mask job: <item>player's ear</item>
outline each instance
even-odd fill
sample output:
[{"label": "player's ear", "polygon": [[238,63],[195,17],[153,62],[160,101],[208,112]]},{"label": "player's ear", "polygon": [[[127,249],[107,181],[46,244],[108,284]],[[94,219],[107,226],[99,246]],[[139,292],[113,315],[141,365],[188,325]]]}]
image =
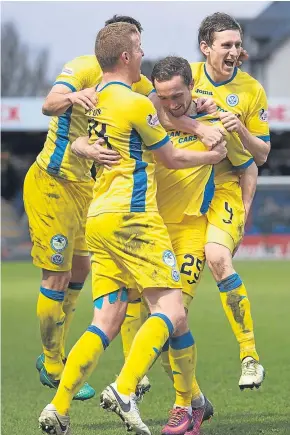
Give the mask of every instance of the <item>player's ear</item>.
[{"label": "player's ear", "polygon": [[210,53],[210,48],[206,42],[205,41],[201,41],[200,44],[200,49],[202,53],[206,56],[208,56]]},{"label": "player's ear", "polygon": [[189,89],[192,90],[194,86],[194,82],[193,79],[189,85]]},{"label": "player's ear", "polygon": [[123,61],[123,62],[127,64],[130,60],[130,56],[128,52],[123,52],[121,55],[121,57]]}]

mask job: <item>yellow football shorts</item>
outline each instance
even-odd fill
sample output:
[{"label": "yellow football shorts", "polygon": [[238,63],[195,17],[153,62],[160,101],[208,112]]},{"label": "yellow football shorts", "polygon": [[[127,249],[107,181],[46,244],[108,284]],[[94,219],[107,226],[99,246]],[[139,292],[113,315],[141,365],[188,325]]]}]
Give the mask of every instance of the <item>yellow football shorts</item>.
[{"label": "yellow football shorts", "polygon": [[[181,288],[180,275],[166,226],[158,213],[104,213],[87,219],[86,236],[89,250],[92,254],[91,260],[92,268],[92,282],[93,300],[97,299],[124,287],[134,289],[138,288],[139,294],[145,288]],[[129,293],[129,300],[136,300],[136,291],[134,295]]]},{"label": "yellow football shorts", "polygon": [[184,305],[187,310],[191,301],[195,294],[197,286],[198,286],[205,263],[205,254],[204,250],[205,242],[205,236],[208,222],[205,215],[199,217],[191,216],[185,216],[182,222],[177,224],[166,224],[175,254],[176,255],[177,263],[181,273],[181,277]]},{"label": "yellow football shorts", "polygon": [[33,245],[31,254],[33,258],[33,263],[40,268],[55,271],[69,271],[72,266],[72,261],[73,255],[88,256],[88,250],[85,238],[85,226],[88,208],[92,198],[92,194],[93,182],[72,182],[51,176],[34,163],[30,168],[26,176],[24,183],[24,203],[26,212],[28,217],[30,234]]},{"label": "yellow football shorts", "polygon": [[217,185],[216,186],[215,193],[207,213],[208,223],[206,234],[206,243],[216,243],[226,247],[233,253],[234,250],[243,237],[245,221],[245,211],[242,198],[242,193],[241,188],[238,182],[229,182]]}]

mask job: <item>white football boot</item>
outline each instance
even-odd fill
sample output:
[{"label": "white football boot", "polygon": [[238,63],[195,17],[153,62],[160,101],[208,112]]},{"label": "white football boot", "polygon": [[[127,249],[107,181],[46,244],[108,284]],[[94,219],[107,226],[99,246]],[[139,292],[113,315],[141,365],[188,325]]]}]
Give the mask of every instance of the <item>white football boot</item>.
[{"label": "white football boot", "polygon": [[262,365],[252,357],[247,357],[243,359],[241,366],[242,372],[239,382],[239,388],[242,390],[247,388],[251,388],[251,389],[260,387],[265,377],[265,371]]},{"label": "white football boot", "polygon": [[69,416],[64,416],[58,413],[54,405],[48,404],[44,409],[41,414],[39,418],[39,426],[44,434],[63,435],[72,435],[70,428],[70,420]]},{"label": "white football boot", "polygon": [[101,394],[101,407],[109,411],[114,411],[125,423],[128,431],[134,430],[135,434],[142,435],[151,435],[149,428],[144,424],[141,418],[139,410],[137,406],[137,396],[133,393],[130,394],[130,396],[125,395],[118,392],[116,383],[111,383]]}]

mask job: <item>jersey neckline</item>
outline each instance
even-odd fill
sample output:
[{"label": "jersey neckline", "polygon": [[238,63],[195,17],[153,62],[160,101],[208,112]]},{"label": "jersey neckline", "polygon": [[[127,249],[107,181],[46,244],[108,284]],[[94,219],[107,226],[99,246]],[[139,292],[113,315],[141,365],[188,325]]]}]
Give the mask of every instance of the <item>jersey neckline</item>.
[{"label": "jersey neckline", "polygon": [[217,87],[230,83],[232,81],[233,81],[237,74],[238,70],[237,66],[236,68],[235,66],[233,74],[231,78],[225,81],[221,82],[214,82],[209,75],[206,69],[206,65],[204,62],[204,72],[207,78],[213,86]]},{"label": "jersey neckline", "polygon": [[[103,88],[98,91],[99,92],[103,91],[104,89],[110,85],[116,84],[124,86],[130,89],[131,91],[131,86],[128,85],[122,82],[118,81],[110,81],[112,82],[108,82],[106,85],[105,84]],[[99,84],[96,87],[96,91],[97,91]]]}]

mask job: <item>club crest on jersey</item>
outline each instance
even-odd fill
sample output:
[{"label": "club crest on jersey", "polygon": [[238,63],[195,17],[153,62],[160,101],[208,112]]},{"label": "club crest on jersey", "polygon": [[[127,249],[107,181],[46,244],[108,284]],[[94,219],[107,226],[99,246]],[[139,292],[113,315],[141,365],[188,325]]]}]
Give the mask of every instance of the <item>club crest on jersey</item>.
[{"label": "club crest on jersey", "polygon": [[64,235],[60,234],[58,234],[53,236],[50,243],[53,250],[54,250],[57,252],[61,252],[66,248],[68,244],[68,240],[67,239]]},{"label": "club crest on jersey", "polygon": [[163,262],[167,265],[171,267],[174,267],[176,265],[176,261],[175,256],[172,251],[168,250],[165,250],[163,254]]},{"label": "club crest on jersey", "polygon": [[160,124],[157,114],[151,115],[151,114],[147,116],[147,121],[148,125],[152,127],[156,126]]},{"label": "club crest on jersey", "polygon": [[63,255],[58,253],[59,254],[55,254],[51,256],[51,260],[53,264],[59,265],[63,264],[64,260],[64,256]]},{"label": "club crest on jersey", "polygon": [[228,95],[226,99],[226,103],[231,107],[237,106],[236,105],[239,103],[239,99],[238,95],[234,94],[229,94],[231,95]]},{"label": "club crest on jersey", "polygon": [[264,109],[261,109],[259,112],[259,119],[264,122],[267,122],[268,120],[268,111]]},{"label": "club crest on jersey", "polygon": [[178,270],[177,269],[173,269],[171,274],[174,281],[177,282],[180,280],[180,274]]}]

